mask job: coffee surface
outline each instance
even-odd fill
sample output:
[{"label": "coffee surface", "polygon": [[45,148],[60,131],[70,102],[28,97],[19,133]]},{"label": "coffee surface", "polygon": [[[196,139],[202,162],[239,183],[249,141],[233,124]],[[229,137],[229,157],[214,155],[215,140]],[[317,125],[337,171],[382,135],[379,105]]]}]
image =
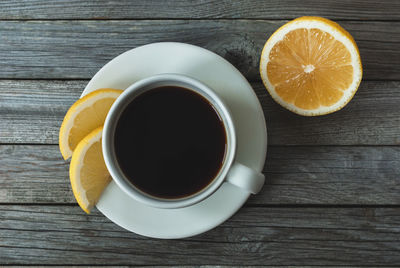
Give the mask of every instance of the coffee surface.
[{"label": "coffee surface", "polygon": [[191,195],[206,187],[215,177],[219,171],[224,160],[226,144],[226,136],[224,126],[218,114],[210,103],[200,95],[188,89],[170,86],[156,88],[139,95],[125,109],[118,120],[115,135],[115,150],[119,166],[131,183],[144,192],[157,197],[173,199]]}]

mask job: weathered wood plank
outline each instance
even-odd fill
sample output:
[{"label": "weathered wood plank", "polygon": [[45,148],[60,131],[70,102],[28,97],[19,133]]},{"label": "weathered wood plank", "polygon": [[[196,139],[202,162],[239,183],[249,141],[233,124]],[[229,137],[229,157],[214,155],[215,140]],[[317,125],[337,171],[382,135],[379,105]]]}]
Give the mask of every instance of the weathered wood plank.
[{"label": "weathered wood plank", "polygon": [[[131,265],[127,266],[115,265],[97,265],[94,267],[118,268],[160,268],[173,267],[170,265]],[[29,267],[38,268],[76,268],[76,265],[64,265],[60,266],[56,265],[19,265],[21,266],[15,265],[9,265],[15,268],[25,268]],[[231,265],[179,265],[179,268],[236,268],[239,266]],[[289,266],[283,265],[269,265],[268,268],[309,268],[309,266],[299,265],[293,265]],[[240,265],[241,268],[259,268],[261,265]],[[362,268],[363,266],[346,265],[346,268]],[[93,268],[93,265],[89,265],[87,266],[83,265],[79,265],[79,268]],[[333,266],[329,265],[328,268],[343,268],[343,266]],[[325,268],[328,266],[314,266],[313,264],[312,268]],[[381,268],[391,268],[394,266],[378,266]]]},{"label": "weathered wood plank", "polygon": [[246,0],[231,1],[227,0],[192,1],[184,0],[156,0],[148,1],[144,0],[134,1],[125,0],[115,1],[94,1],[64,0],[60,1],[40,0],[23,1],[3,0],[0,4],[0,19],[130,19],[153,18],[233,18],[266,19],[287,19],[307,15],[326,16],[333,19],[356,20],[400,20],[400,6],[397,0],[388,0],[377,2],[372,0],[362,1],[354,1],[338,0],[333,3],[327,0],[319,1],[315,0],[299,2],[292,0],[272,0],[268,1]]},{"label": "weathered wood plank", "polygon": [[[258,96],[263,107],[267,122],[269,145],[400,145],[400,111],[398,107],[400,100],[400,81],[363,81],[359,90],[352,101],[342,110],[331,115],[319,117],[302,117],[285,110],[273,101],[262,84],[258,82],[252,84]],[[20,143],[57,144],[59,128],[66,112],[72,103],[77,100],[88,80],[72,81],[64,81],[0,80],[0,143]]]},{"label": "weathered wood plank", "polygon": [[0,206],[0,264],[31,264],[86,265],[90,264],[129,265],[200,265],[204,264],[223,265],[342,265],[392,265],[400,263],[400,230],[398,226],[400,219],[400,208],[302,208],[243,208],[236,215],[221,226],[204,234],[191,238],[173,241],[167,240],[147,239],[123,230],[96,211],[88,216],[77,207],[51,206]]},{"label": "weathered wood plank", "polygon": [[20,146],[6,145],[0,145],[0,203],[75,203],[69,180],[69,163],[63,161],[57,145],[47,146],[34,146],[24,145]]},{"label": "weathered wood plank", "polygon": [[[29,267],[36,268],[74,268],[77,266],[65,265],[7,265],[7,267],[13,266],[11,267],[16,268],[25,268]],[[115,266],[111,265],[96,265],[96,267],[115,268],[130,268],[130,266],[126,266],[116,265]],[[138,266],[135,265],[134,267],[137,268],[145,268],[143,267],[150,268],[156,268],[157,266]],[[93,266],[89,265],[87,266],[83,265],[79,265],[79,268],[93,268]],[[161,268],[166,266],[159,266]],[[193,266],[192,266],[190,267],[195,267]],[[181,268],[186,268],[184,267],[183,267]]]},{"label": "weathered wood plank", "polygon": [[[123,265],[95,265],[95,267],[116,268],[159,268],[174,267],[170,265],[131,265],[127,266]],[[31,268],[29,267],[36,268],[76,268],[76,265],[7,265],[7,267],[11,266],[14,268]],[[236,268],[239,266],[229,265],[179,265],[179,268]],[[274,265],[272,266],[267,266],[270,268],[293,268],[291,267],[300,268],[309,268],[308,266],[298,265],[285,266],[279,265]],[[259,268],[259,265],[240,265],[241,268]],[[79,265],[79,268],[93,268],[93,265]],[[326,266],[314,266],[313,264],[312,268],[326,268]],[[329,266],[329,268],[343,268],[343,266]],[[352,266],[345,266],[351,268],[361,268],[362,266]],[[381,268],[389,268],[394,266],[378,266]]]},{"label": "weathered wood plank", "polygon": [[[231,62],[250,80],[259,80],[258,67],[259,59],[263,45],[267,39],[284,21],[240,20],[147,20],[133,21],[129,20],[117,21],[0,21],[0,34],[1,38],[0,47],[0,78],[89,78],[108,61],[126,50],[142,45],[155,42],[170,41],[186,42],[204,47],[224,57]],[[383,79],[400,80],[400,52],[398,48],[400,44],[400,22],[348,21],[340,22],[354,37],[359,46],[364,67],[364,80]]]},{"label": "weathered wood plank", "polygon": [[[94,267],[117,268],[133,268],[131,267],[140,268],[160,268],[173,267],[170,265],[131,265],[127,266],[117,265],[97,265]],[[7,267],[20,268],[32,267],[37,268],[74,268],[77,266],[65,265],[60,265],[62,266],[56,265],[7,265]],[[239,266],[231,265],[179,265],[179,268],[236,268]],[[309,266],[299,265],[289,265],[291,266],[283,265],[268,265],[269,268],[309,268]],[[259,268],[261,265],[240,265],[241,268]],[[346,265],[346,268],[360,268],[364,266],[362,266]],[[79,265],[80,268],[93,268],[93,265],[84,266],[86,265]],[[329,268],[343,268],[343,266],[335,266],[329,265]],[[325,268],[328,266],[317,266],[313,265],[312,268]],[[394,266],[378,266],[381,268],[391,268]]]},{"label": "weathered wood plank", "polygon": [[340,111],[325,116],[311,117],[299,116],[283,108],[275,102],[266,91],[263,85],[257,83],[253,83],[253,87],[257,94],[264,111],[267,123],[269,144],[276,145],[400,145],[400,112],[398,108],[400,101],[400,81],[363,81],[358,91],[350,103]]},{"label": "weathered wood plank", "polygon": [[267,178],[267,182],[261,193],[249,199],[249,204],[339,204],[343,205],[354,204],[372,205],[376,204],[395,205],[400,205],[400,168],[398,164],[400,160],[400,147],[334,147],[330,146],[288,147],[269,147],[266,164],[264,171]]},{"label": "weathered wood plank", "polygon": [[[305,204],[352,205],[400,205],[400,168],[398,164],[400,160],[400,147],[353,147],[349,146],[341,147],[323,146],[297,147],[288,147],[274,146],[269,148],[268,155],[264,171],[268,180],[262,191],[248,201],[248,206],[259,205],[282,205]],[[0,145],[0,203],[76,203],[70,188],[68,174],[68,163],[63,161],[56,145]]]},{"label": "weathered wood plank", "polygon": [[49,143],[58,144],[58,132],[64,117],[68,109],[79,97],[88,81],[33,81],[23,80],[19,81],[5,80],[0,80],[0,143]]}]

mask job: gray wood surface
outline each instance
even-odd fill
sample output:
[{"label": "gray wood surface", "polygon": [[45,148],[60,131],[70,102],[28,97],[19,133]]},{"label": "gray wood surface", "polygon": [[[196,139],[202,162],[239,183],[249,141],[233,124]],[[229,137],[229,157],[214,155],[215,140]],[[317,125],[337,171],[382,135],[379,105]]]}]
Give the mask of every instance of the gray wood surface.
[{"label": "gray wood surface", "polygon": [[[268,37],[286,21],[244,20],[135,20],[63,21],[0,21],[0,78],[30,78],[50,79],[63,78],[90,78],[108,61],[125,51],[138,46],[154,42],[171,41],[183,42],[198,45],[211,50],[222,56],[232,63],[250,80],[259,80],[258,64],[262,48]],[[400,80],[400,22],[354,21],[337,21],[353,35],[359,46],[364,68],[364,80],[383,80],[387,79]]]},{"label": "gray wood surface", "polygon": [[96,211],[87,217],[77,206],[13,206],[0,206],[0,264],[64,264],[77,265],[81,264],[162,265],[218,264],[223,265],[294,265],[305,262],[309,265],[379,265],[400,263],[400,230],[398,226],[400,219],[400,208],[394,208],[262,208],[244,208],[224,224],[204,234],[191,238],[172,241],[166,240],[148,239],[123,230]]},{"label": "gray wood surface", "polygon": [[[247,206],[272,205],[398,205],[400,201],[400,165],[400,147],[396,146],[361,147],[319,146],[308,147],[300,146],[293,147],[269,146],[267,161],[264,170],[267,180],[263,190],[257,195],[250,198]],[[76,204],[70,188],[68,173],[68,163],[63,161],[57,145],[0,145],[0,203],[43,203],[62,204],[67,203]]]},{"label": "gray wood surface", "polygon": [[289,19],[305,15],[324,16],[334,19],[355,20],[400,20],[400,3],[395,0],[385,0],[378,3],[374,0],[358,1],[337,0],[333,2],[326,0],[315,0],[298,2],[293,0],[271,0],[267,1],[249,0],[203,0],[199,1],[183,0],[154,0],[150,1],[144,0],[128,1],[130,0],[109,1],[103,0],[99,1],[63,0],[59,1],[43,0],[17,1],[11,0],[1,0],[0,5],[0,19],[130,19],[153,18],[179,18],[184,19],[213,18],[244,19]]},{"label": "gray wood surface", "polygon": [[[400,267],[400,110],[400,2],[396,0],[375,1],[319,0],[298,1],[294,0],[220,0],[154,0],[118,1],[58,0],[1,0],[0,5],[0,265],[38,266],[51,265],[116,265],[148,267],[180,266],[189,267],[236,267],[240,266],[255,267],[270,265],[274,267],[378,267]],[[240,70],[252,84],[263,108],[268,127],[268,155],[264,170],[268,180],[261,193],[250,198],[243,208],[224,224],[199,236],[175,241],[150,239],[128,232],[111,222],[96,210],[87,216],[76,204],[71,191],[68,176],[68,162],[63,161],[58,150],[58,130],[67,109],[78,98],[88,81],[105,63],[126,50],[151,42],[177,41],[202,46],[224,57]],[[360,49],[364,70],[364,78],[354,99],[342,110],[330,115],[312,118],[298,116],[285,110],[273,101],[260,82],[258,67],[261,50],[268,37],[287,20],[304,15],[316,15],[334,19],[353,35]]]},{"label": "gray wood surface", "polygon": [[[252,83],[255,90],[263,107],[268,129],[269,145],[400,145],[400,112],[398,108],[400,101],[400,81],[363,81],[360,88],[352,101],[342,110],[330,115],[319,117],[302,117],[289,112],[274,102],[261,83],[257,82]],[[0,143],[58,144],[58,131],[64,116],[69,107],[77,100],[88,80],[68,81],[26,80],[0,80]]]}]

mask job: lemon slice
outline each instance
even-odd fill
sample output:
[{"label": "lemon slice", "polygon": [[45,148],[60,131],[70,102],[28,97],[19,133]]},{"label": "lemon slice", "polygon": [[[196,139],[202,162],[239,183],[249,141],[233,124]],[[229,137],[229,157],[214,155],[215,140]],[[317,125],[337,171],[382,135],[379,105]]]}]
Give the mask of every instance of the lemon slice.
[{"label": "lemon slice", "polygon": [[260,74],[264,84],[273,99],[288,110],[304,116],[311,116],[327,114],[341,109],[351,100],[357,90],[362,78],[362,66],[359,51],[355,42],[350,34],[335,22],[319,17],[301,17],[282,26],[269,38],[263,49],[260,61]]},{"label": "lemon slice", "polygon": [[68,111],[62,123],[59,134],[59,148],[64,159],[68,159],[72,154],[73,151],[80,141],[93,130],[103,125],[108,112],[111,106],[118,97],[123,91],[115,89],[99,89],[85,96],[74,103]]},{"label": "lemon slice", "polygon": [[76,147],[72,155],[70,166],[70,180],[74,196],[80,206],[86,213],[90,213],[91,210],[97,202],[105,188],[111,180],[111,177],[107,169],[103,158],[101,141],[102,139],[102,127],[96,129],[82,139]]}]

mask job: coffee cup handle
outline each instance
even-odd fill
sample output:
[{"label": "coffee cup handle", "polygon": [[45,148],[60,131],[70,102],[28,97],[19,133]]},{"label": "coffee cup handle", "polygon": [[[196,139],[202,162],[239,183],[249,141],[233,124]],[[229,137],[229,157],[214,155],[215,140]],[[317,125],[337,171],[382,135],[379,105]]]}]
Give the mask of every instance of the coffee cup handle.
[{"label": "coffee cup handle", "polygon": [[257,194],[263,186],[265,181],[265,177],[263,174],[256,171],[238,162],[234,162],[231,167],[226,177],[226,181],[244,190],[253,194]]}]

